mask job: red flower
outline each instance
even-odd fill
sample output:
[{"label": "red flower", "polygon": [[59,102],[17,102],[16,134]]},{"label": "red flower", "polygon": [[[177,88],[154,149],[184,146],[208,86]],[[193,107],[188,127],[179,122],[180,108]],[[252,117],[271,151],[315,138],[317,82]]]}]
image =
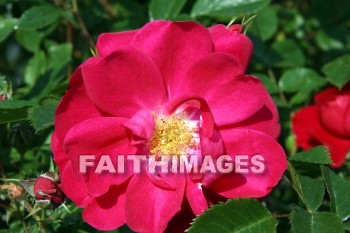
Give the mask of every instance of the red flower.
[{"label": "red flower", "polygon": [[293,125],[293,129],[296,135],[296,139],[297,145],[306,150],[318,145],[324,145],[329,147],[333,162],[332,167],[338,167],[342,165],[346,159],[346,155],[350,150],[350,85],[348,85],[340,91],[336,88],[329,88],[316,95],[315,99],[316,103],[315,105],[303,108],[296,113],[292,121]]},{"label": "red flower", "polygon": [[[276,141],[280,131],[276,106],[258,78],[244,74],[253,50],[251,40],[237,30],[227,30],[224,25],[218,25],[207,29],[194,22],[152,21],[139,30],[119,33],[105,33],[100,36],[97,43],[98,57],[90,58],[76,70],[70,82],[69,89],[63,98],[57,110],[55,121],[55,132],[52,137],[52,146],[62,179],[62,187],[67,196],[80,207],[84,208],[83,215],[84,220],[96,228],[103,230],[115,229],[126,223],[136,232],[163,232],[168,226],[177,225],[169,222],[174,217],[189,215],[183,213],[187,202],[194,214],[200,214],[213,200],[208,193],[227,198],[248,197],[262,197],[268,194],[280,179],[287,166],[284,150]],[[152,174],[143,168],[140,174],[134,174],[129,166],[126,174],[95,173],[96,164],[84,174],[79,173],[79,156],[92,154],[97,156],[110,155],[114,165],[119,163],[114,155],[132,155],[153,154],[157,156],[168,154],[194,154],[199,157],[208,154],[214,157],[225,153],[233,156],[238,154],[263,155],[266,167],[263,174],[235,174],[223,175],[207,174],[200,176],[189,174]]]},{"label": "red flower", "polygon": [[64,203],[65,197],[61,187],[60,181],[58,177],[52,173],[49,172],[42,175],[36,179],[34,185],[33,190],[33,194],[36,201],[36,202],[45,204],[51,204],[55,207],[57,207]]}]

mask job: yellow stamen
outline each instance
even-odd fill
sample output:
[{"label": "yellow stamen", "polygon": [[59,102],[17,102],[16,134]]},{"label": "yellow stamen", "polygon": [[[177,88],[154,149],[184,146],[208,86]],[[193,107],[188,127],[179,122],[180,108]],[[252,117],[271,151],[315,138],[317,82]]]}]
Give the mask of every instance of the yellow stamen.
[{"label": "yellow stamen", "polygon": [[157,116],[154,112],[155,125],[153,133],[150,140],[150,150],[151,154],[157,156],[166,155],[170,156],[175,155],[183,155],[187,154],[190,148],[196,145],[194,138],[194,128],[189,123],[189,121],[184,120],[181,116],[174,115],[167,117],[161,116]]}]

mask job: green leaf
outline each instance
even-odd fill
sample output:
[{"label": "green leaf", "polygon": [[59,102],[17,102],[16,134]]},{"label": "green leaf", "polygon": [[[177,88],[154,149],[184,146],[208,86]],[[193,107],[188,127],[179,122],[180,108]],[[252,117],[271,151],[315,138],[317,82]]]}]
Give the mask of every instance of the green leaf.
[{"label": "green leaf", "polygon": [[333,27],[327,28],[323,30],[320,30],[316,35],[316,41],[318,45],[321,49],[325,51],[336,50],[340,50],[345,48],[346,42],[347,30],[345,27],[333,25]]},{"label": "green leaf", "polygon": [[72,49],[72,44],[67,43],[65,44],[55,45],[50,47],[49,50],[48,69],[52,69],[52,75],[59,75],[65,72],[66,72],[67,65],[69,64],[71,60]]},{"label": "green leaf", "polygon": [[307,207],[307,208],[313,212],[317,210],[320,206],[322,203],[325,190],[324,182],[321,180],[311,178],[306,176],[298,175],[301,184],[301,188],[304,200]]},{"label": "green leaf", "polygon": [[344,220],[350,217],[350,183],[345,179],[337,175],[333,172],[332,172],[330,168],[326,167],[322,167],[322,173],[324,178],[326,182],[327,190],[330,196],[331,202],[331,211],[335,213],[343,220]]},{"label": "green leaf", "polygon": [[59,100],[54,98],[45,98],[40,105],[29,109],[28,116],[28,118],[36,132],[40,132],[39,131],[47,128],[53,126],[54,119],[55,113]]},{"label": "green leaf", "polygon": [[272,57],[273,61],[273,64],[278,67],[290,67],[303,66],[305,62],[305,59],[302,50],[291,40],[282,40],[284,41],[279,41],[273,44],[272,47],[273,51],[277,53],[279,55],[277,56]]},{"label": "green leaf", "polygon": [[181,10],[184,6],[187,0],[152,0],[150,4],[149,11],[149,13],[151,20],[160,19],[166,20],[167,19],[173,19],[179,14]]},{"label": "green leaf", "polygon": [[254,199],[236,199],[215,205],[194,220],[191,227],[188,230],[189,233],[203,233],[210,232],[233,233],[237,232],[242,233],[260,232],[269,233],[273,233],[276,231],[277,221],[266,208],[262,206],[260,202]]},{"label": "green leaf", "polygon": [[62,13],[62,17],[67,20],[71,23],[76,27],[78,28],[79,27],[79,23],[76,18],[74,14],[72,12],[68,11],[63,11]]},{"label": "green leaf", "polygon": [[291,214],[291,219],[292,231],[295,233],[340,233],[344,231],[341,220],[337,216],[332,213],[328,212],[317,212],[311,214],[299,207],[296,207]]},{"label": "green leaf", "polygon": [[29,60],[28,64],[25,69],[24,75],[24,79],[25,83],[31,86],[33,86],[40,75],[44,74],[44,73],[46,69],[46,57],[44,52],[43,51],[39,51]]},{"label": "green leaf", "polygon": [[325,189],[323,181],[315,179],[310,178],[305,176],[298,175],[295,170],[294,166],[289,161],[288,168],[288,173],[286,174],[288,179],[297,193],[300,199],[304,204],[307,208],[309,212],[313,212],[317,210],[318,208],[322,203],[323,198]]},{"label": "green leaf", "polygon": [[284,72],[279,81],[279,85],[280,89],[287,93],[297,93],[293,95],[289,102],[291,105],[295,105],[300,104],[306,101],[311,98],[312,94],[316,92],[320,89],[327,84],[326,79],[321,76],[311,69],[302,67],[300,68],[295,68]]},{"label": "green leaf", "polygon": [[329,151],[327,147],[323,146],[318,146],[311,149],[295,154],[290,157],[290,160],[295,161],[305,162],[309,163],[318,164],[331,164],[333,163],[330,157]]},{"label": "green leaf", "polygon": [[249,29],[248,31],[259,37],[263,40],[266,40],[270,38],[274,35],[277,30],[278,24],[278,18],[276,12],[272,7],[268,6],[267,6],[260,10],[257,17],[254,21],[252,25]]},{"label": "green leaf", "polygon": [[40,46],[41,41],[43,37],[44,36],[40,33],[35,31],[29,30],[19,30],[17,31],[16,32],[16,38],[19,44],[29,51],[34,52],[34,53],[38,51]]},{"label": "green leaf", "polygon": [[[36,205],[35,205],[33,209],[27,214],[25,218],[28,218],[39,212],[41,209],[41,208]],[[30,232],[32,233],[32,231]]]},{"label": "green leaf", "polygon": [[289,102],[289,104],[293,105],[297,105],[305,102],[311,98],[312,98],[311,93],[312,92],[305,90],[307,91],[301,91],[292,96],[292,97]]},{"label": "green leaf", "polygon": [[323,86],[327,84],[326,80],[312,69],[301,67],[302,68],[297,68],[291,69],[285,72],[284,72],[279,81],[279,86],[284,92],[291,93],[302,91],[304,92],[307,91],[317,90]]},{"label": "green leaf", "polygon": [[18,27],[24,29],[39,29],[47,26],[51,24],[56,22],[61,15],[61,11],[57,8],[49,5],[45,6],[37,6],[33,7],[28,10],[20,17]]},{"label": "green leaf", "polygon": [[192,10],[191,15],[194,17],[207,15],[208,16],[227,16],[231,17],[234,15],[241,14],[252,13],[257,11],[268,4],[270,0],[197,0]]},{"label": "green leaf", "polygon": [[339,88],[342,88],[346,83],[350,81],[350,65],[349,67],[350,61],[350,55],[344,55],[328,63],[324,66],[322,68],[322,72],[326,75],[329,82],[333,84]]},{"label": "green leaf", "polygon": [[7,100],[5,101],[0,101],[0,124],[2,124],[17,121],[25,120],[27,117],[27,112],[29,108],[36,105],[36,103],[31,101],[21,100]]},{"label": "green leaf", "polygon": [[14,28],[17,23],[17,19],[1,19],[0,22],[0,43],[4,40],[11,34],[14,29]]}]

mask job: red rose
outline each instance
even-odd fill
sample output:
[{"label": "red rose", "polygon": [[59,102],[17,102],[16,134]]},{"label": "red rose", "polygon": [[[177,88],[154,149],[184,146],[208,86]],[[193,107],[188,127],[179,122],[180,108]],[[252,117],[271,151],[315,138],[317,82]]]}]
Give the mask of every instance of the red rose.
[{"label": "red rose", "polygon": [[5,99],[4,95],[0,95],[0,101]]},{"label": "red rose", "polygon": [[[153,21],[138,30],[118,33],[107,33],[100,35],[97,44],[98,56],[88,59],[74,73],[70,81],[69,88],[58,107],[55,119],[55,129],[51,143],[55,161],[58,165],[62,180],[62,187],[67,196],[80,207],[84,208],[83,215],[84,220],[96,228],[103,230],[114,230],[126,223],[133,231],[155,233],[162,232],[168,227],[174,225],[171,220],[186,216],[188,222],[196,215],[201,214],[214,200],[210,197],[219,196],[226,198],[249,197],[262,197],[268,194],[280,179],[287,166],[285,154],[281,146],[276,141],[280,131],[276,106],[261,82],[255,77],[244,74],[252,53],[253,45],[249,38],[240,33],[240,27],[233,27],[228,31],[224,25],[217,25],[208,29],[194,22]],[[191,173],[183,174],[167,174],[160,172],[152,174],[143,167],[140,173],[134,173],[129,162],[122,161],[128,165],[125,174],[96,173],[96,163],[84,173],[79,172],[80,166],[80,155],[96,155],[100,160],[104,154],[115,164],[120,164],[114,155],[148,155],[157,159],[166,154],[184,154],[190,158],[193,154],[196,159],[208,154],[214,157],[224,154],[231,156],[242,154],[254,155],[259,154],[265,159],[266,170],[260,174],[209,174],[195,175]],[[193,214],[187,214],[188,208]]]},{"label": "red rose", "polygon": [[34,184],[33,191],[34,197],[36,201],[36,202],[46,204],[51,204],[55,207],[57,207],[64,203],[65,197],[61,187],[60,181],[58,177],[52,173],[49,172],[42,175],[36,179]]},{"label": "red rose", "polygon": [[296,144],[306,150],[318,145],[324,145],[329,147],[333,162],[332,166],[337,167],[341,166],[346,159],[346,155],[350,150],[350,83],[340,91],[336,88],[329,88],[316,95],[315,98],[316,103],[315,105],[303,108],[296,113],[292,120],[293,128],[296,135]]}]

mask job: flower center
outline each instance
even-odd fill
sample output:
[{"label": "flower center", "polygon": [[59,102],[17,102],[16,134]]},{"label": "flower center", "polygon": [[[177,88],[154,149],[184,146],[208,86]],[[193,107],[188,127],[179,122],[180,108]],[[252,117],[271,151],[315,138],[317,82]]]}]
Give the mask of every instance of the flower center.
[{"label": "flower center", "polygon": [[177,155],[179,156],[188,154],[192,148],[194,148],[197,144],[196,136],[196,131],[198,128],[196,123],[189,120],[184,120],[181,116],[177,115],[165,116],[159,116],[154,113],[155,126],[153,133],[149,142],[150,150],[151,154],[157,156],[167,155],[168,156]]}]

